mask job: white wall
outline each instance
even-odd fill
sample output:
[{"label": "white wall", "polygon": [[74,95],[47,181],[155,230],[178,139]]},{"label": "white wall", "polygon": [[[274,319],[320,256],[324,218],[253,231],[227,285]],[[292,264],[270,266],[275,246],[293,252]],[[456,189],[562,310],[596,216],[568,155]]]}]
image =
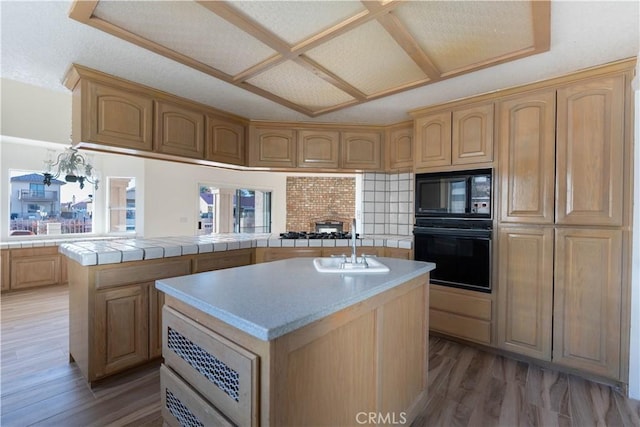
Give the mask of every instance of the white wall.
[{"label": "white wall", "polygon": [[16,137],[31,140],[46,141],[61,144],[70,144],[71,128],[71,93],[58,92],[44,89],[14,81],[6,79],[0,79],[0,91],[1,95],[0,110],[0,135]]}]

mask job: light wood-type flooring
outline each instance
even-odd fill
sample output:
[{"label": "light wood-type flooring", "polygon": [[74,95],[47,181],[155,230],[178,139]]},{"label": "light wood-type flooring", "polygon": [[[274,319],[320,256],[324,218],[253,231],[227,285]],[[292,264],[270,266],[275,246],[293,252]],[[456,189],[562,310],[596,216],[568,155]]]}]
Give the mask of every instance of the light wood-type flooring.
[{"label": "light wood-type flooring", "polygon": [[[37,290],[3,294],[1,298],[0,425],[4,427],[22,427],[34,425],[51,427],[98,426],[161,426],[158,367],[151,366],[90,389],[75,365],[68,362],[68,295],[66,287],[52,287]],[[548,370],[499,356],[437,337],[430,337],[429,402],[412,426],[579,426],[640,426],[640,402],[625,398],[611,388],[573,376]]]}]

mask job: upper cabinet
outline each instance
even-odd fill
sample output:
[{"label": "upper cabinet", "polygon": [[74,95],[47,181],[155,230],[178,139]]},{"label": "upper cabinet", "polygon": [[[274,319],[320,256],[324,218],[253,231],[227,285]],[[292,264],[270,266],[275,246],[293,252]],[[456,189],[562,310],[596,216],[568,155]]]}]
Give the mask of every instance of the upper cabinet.
[{"label": "upper cabinet", "polygon": [[560,224],[575,225],[622,225],[622,206],[624,163],[625,75],[617,75],[574,84],[558,90],[557,147],[556,151],[557,169],[556,222]]},{"label": "upper cabinet", "polygon": [[494,106],[492,101],[491,103],[467,106],[451,111],[446,111],[415,118],[415,147],[416,155],[414,164],[417,169],[440,168],[448,166],[467,165],[485,165],[493,163],[493,126]]},{"label": "upper cabinet", "polygon": [[484,105],[473,106],[458,110],[453,111],[451,153],[452,151],[452,164],[456,165],[480,163],[489,163],[493,161],[493,136],[494,128],[493,124],[494,114],[494,106],[492,102]]},{"label": "upper cabinet", "polygon": [[512,97],[499,103],[500,179],[500,221],[507,222],[553,224],[554,220],[555,137],[555,89]]},{"label": "upper cabinet", "polygon": [[445,112],[422,117],[415,120],[415,149],[416,153],[415,164],[416,168],[425,168],[451,165],[451,112]]},{"label": "upper cabinet", "polygon": [[73,143],[84,141],[137,150],[152,151],[153,109],[153,99],[147,95],[119,89],[99,82],[86,81],[78,92],[74,92],[74,101],[80,96],[81,103],[74,102],[73,108],[74,125],[82,125],[73,131]]},{"label": "upper cabinet", "polygon": [[197,110],[173,103],[162,101],[156,101],[155,110],[155,119],[156,123],[154,136],[155,148],[160,153],[177,155],[195,158],[204,158],[204,116],[202,112]]},{"label": "upper cabinet", "polygon": [[309,168],[324,168],[337,169],[339,166],[339,154],[340,133],[337,131],[315,130],[301,130],[297,132],[298,167]]},{"label": "upper cabinet", "polygon": [[245,126],[240,123],[235,123],[212,116],[208,115],[206,119],[206,130],[205,159],[218,162],[239,165],[245,165]]},{"label": "upper cabinet", "polygon": [[506,99],[499,104],[500,130],[500,221],[505,222],[574,225],[622,226],[623,199],[625,98],[624,89],[625,74],[579,82],[553,90],[535,92]]},{"label": "upper cabinet", "polygon": [[369,170],[382,170],[382,134],[378,131],[351,131],[349,132],[343,132],[341,136],[341,152],[342,168],[346,169]]},{"label": "upper cabinet", "polygon": [[251,128],[251,136],[249,142],[249,166],[292,168],[296,166],[296,146],[295,131],[291,129],[281,128],[260,127],[256,126]]},{"label": "upper cabinet", "polygon": [[393,171],[405,169],[410,170],[413,166],[413,122],[408,123],[388,128],[386,132],[386,157],[386,170]]}]

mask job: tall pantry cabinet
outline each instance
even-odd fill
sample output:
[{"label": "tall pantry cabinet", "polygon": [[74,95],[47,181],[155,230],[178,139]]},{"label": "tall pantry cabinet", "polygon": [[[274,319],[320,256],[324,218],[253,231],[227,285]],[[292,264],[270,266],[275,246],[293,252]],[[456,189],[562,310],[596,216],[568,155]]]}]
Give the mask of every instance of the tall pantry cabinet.
[{"label": "tall pantry cabinet", "polygon": [[626,379],[627,338],[628,322],[621,302],[628,291],[623,274],[623,249],[629,226],[629,179],[631,168],[629,162],[630,148],[628,95],[631,75],[628,70],[617,70],[609,74],[592,75],[563,85],[515,95],[498,103],[499,135],[499,183],[500,187],[498,293],[498,341],[500,348],[617,380]]}]

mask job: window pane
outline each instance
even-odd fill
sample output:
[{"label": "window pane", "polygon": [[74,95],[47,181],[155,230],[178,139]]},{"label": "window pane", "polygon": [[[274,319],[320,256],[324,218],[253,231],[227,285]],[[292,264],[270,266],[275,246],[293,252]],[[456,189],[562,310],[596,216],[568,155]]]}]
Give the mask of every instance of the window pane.
[{"label": "window pane", "polygon": [[77,183],[68,183],[59,179],[53,179],[50,186],[43,185],[44,176],[38,171],[10,170],[10,212],[9,235],[49,235],[79,233],[91,233],[93,218],[93,186],[86,186],[82,190]]},{"label": "window pane", "polygon": [[238,189],[220,188],[211,185],[199,184],[199,201],[200,205],[197,234],[204,234],[230,232],[253,233],[269,233],[271,228],[271,192],[249,189]]},{"label": "window pane", "polygon": [[108,177],[109,204],[108,208],[109,214],[109,232],[135,232],[135,208],[136,204],[135,189],[135,178],[128,177],[122,178]]}]

